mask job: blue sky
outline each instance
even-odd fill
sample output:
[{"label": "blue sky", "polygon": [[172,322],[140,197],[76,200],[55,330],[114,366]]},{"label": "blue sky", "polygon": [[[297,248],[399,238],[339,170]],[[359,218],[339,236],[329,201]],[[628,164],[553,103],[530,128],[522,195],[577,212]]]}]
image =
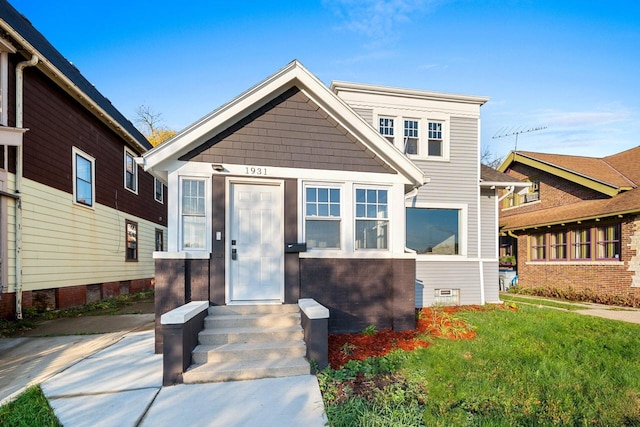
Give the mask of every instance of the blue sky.
[{"label": "blue sky", "polygon": [[133,120],[138,106],[144,104],[161,113],[166,127],[180,130],[296,59],[326,83],[337,80],[491,97],[482,108],[482,143],[500,157],[514,148],[515,136],[493,139],[495,135],[546,126],[545,130],[522,134],[518,138],[519,149],[601,157],[640,145],[640,5],[637,1],[547,0],[516,1],[478,0],[404,0],[232,1],[192,0],[179,3],[159,0],[61,1],[8,0],[126,116]]}]

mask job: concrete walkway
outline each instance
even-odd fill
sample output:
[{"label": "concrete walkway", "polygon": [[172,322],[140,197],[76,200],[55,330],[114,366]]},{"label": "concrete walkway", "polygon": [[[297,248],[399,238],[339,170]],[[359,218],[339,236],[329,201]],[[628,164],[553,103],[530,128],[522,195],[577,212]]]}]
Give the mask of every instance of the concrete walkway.
[{"label": "concrete walkway", "polygon": [[152,331],[127,333],[120,341],[72,366],[44,382],[41,387],[60,422],[65,426],[172,426],[292,426],[319,427],[325,425],[324,406],[316,377],[311,375],[259,380],[162,387],[162,356],[154,354],[154,336]]}]

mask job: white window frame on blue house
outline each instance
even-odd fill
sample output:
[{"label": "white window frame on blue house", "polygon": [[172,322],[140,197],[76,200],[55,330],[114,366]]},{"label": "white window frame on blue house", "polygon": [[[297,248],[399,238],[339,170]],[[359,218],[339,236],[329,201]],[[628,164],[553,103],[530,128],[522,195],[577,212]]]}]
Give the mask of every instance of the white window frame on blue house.
[{"label": "white window frame on blue house", "polygon": [[[458,254],[439,254],[435,253],[417,254],[417,260],[431,260],[435,261],[448,260],[459,260],[467,257],[468,251],[468,204],[442,203],[417,202],[405,205],[405,213],[407,208],[430,209],[459,210],[458,219]],[[408,224],[405,224],[405,235],[409,232],[408,228]],[[407,245],[408,249],[413,249]]]}]

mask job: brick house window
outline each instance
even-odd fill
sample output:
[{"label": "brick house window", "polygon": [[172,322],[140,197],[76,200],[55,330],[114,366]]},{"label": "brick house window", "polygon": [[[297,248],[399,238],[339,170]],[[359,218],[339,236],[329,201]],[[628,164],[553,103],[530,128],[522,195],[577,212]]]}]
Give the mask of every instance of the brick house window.
[{"label": "brick house window", "polygon": [[550,260],[567,260],[567,233],[564,231],[549,233],[549,238]]},{"label": "brick house window", "polygon": [[137,242],[138,238],[138,223],[127,220],[126,223],[126,261],[138,261],[138,246]]},{"label": "brick house window", "polygon": [[580,229],[578,230],[574,230],[572,234],[571,251],[571,258],[575,260],[584,260],[591,259],[591,229]]},{"label": "brick house window", "polygon": [[546,260],[546,234],[539,234],[537,235],[531,235],[531,260],[537,261],[541,261]]},{"label": "brick house window", "polygon": [[620,225],[609,225],[596,228],[596,235],[597,259],[603,259],[618,260],[620,257],[620,251],[621,247],[620,240]]},{"label": "brick house window", "polygon": [[339,249],[341,245],[341,189],[334,187],[326,187],[314,185],[305,186],[305,238],[309,247],[315,249]]}]

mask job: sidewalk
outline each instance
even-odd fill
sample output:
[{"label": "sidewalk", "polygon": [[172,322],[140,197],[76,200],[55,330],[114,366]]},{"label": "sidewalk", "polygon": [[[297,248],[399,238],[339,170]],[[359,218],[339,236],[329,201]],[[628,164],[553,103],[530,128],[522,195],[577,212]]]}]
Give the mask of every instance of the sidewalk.
[{"label": "sidewalk", "polygon": [[260,380],[162,387],[162,356],[154,354],[153,314],[91,316],[50,321],[40,325],[29,335],[48,335],[69,333],[106,332],[100,335],[74,335],[51,337],[27,337],[0,339],[0,400],[5,400],[22,392],[28,385],[39,383],[57,417],[65,427],[88,426],[142,426],[147,427],[184,425],[193,426],[303,426],[307,427],[324,426],[327,420],[321,395],[316,377],[311,375]]}]

